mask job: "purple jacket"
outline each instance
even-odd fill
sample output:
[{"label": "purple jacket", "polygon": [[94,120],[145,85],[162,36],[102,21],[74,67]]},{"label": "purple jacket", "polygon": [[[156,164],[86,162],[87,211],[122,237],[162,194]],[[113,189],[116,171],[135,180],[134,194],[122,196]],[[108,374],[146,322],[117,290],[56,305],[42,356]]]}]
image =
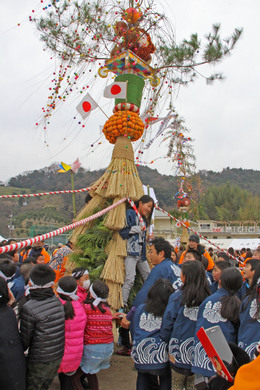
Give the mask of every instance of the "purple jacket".
[{"label": "purple jacket", "polygon": [[[64,353],[61,364],[58,371],[64,373],[71,372],[77,370],[80,364],[83,352],[84,330],[87,320],[84,308],[83,307],[79,300],[77,301],[72,301],[73,309],[74,307],[75,317],[72,319],[65,320],[65,344]],[[60,299],[63,305],[67,302],[61,299]]]}]

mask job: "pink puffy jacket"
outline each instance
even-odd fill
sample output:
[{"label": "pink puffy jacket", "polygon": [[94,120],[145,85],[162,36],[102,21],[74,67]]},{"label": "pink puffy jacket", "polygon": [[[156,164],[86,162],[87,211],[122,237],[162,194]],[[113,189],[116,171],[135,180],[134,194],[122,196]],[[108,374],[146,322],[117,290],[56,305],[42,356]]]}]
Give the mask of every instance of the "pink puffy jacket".
[{"label": "pink puffy jacket", "polygon": [[[73,309],[74,307],[75,317],[72,319],[65,320],[65,344],[64,353],[61,364],[57,372],[62,372],[64,373],[71,372],[78,369],[80,364],[83,352],[83,348],[84,330],[86,323],[87,319],[85,311],[82,305],[79,301],[72,301]],[[63,305],[67,302],[61,299],[60,299]]]}]

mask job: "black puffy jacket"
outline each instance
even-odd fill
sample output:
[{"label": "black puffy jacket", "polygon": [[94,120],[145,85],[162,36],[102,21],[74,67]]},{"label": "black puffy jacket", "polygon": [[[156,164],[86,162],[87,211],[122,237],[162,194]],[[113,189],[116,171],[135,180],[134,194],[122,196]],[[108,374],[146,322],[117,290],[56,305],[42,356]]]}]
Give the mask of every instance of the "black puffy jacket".
[{"label": "black puffy jacket", "polygon": [[21,313],[21,324],[20,328],[24,349],[29,348],[28,356],[30,361],[47,363],[62,358],[64,351],[64,338],[65,318],[63,306],[57,297],[54,294],[52,297],[39,301],[40,300],[31,299],[23,305]]}]

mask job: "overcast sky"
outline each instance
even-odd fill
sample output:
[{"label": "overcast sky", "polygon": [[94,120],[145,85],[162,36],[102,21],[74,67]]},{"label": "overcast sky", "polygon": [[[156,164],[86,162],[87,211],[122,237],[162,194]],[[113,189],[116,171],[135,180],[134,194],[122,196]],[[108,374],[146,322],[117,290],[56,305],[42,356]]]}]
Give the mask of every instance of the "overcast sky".
[{"label": "overcast sky", "polygon": [[[177,42],[197,31],[200,37],[209,32],[213,23],[221,23],[224,38],[231,34],[235,27],[244,27],[244,32],[233,54],[215,67],[214,71],[223,72],[226,78],[222,83],[217,81],[210,86],[202,79],[187,87],[181,88],[175,102],[176,109],[185,120],[191,136],[194,140],[194,147],[198,170],[204,169],[220,171],[225,167],[259,169],[260,165],[259,147],[260,143],[259,129],[260,125],[260,82],[259,61],[260,23],[259,25],[260,0],[184,0],[180,1],[164,0],[162,3],[175,28]],[[48,166],[54,162],[72,163],[78,156],[84,168],[93,170],[106,167],[110,161],[112,148],[103,137],[99,146],[89,147],[100,135],[100,126],[105,123],[106,117],[96,109],[84,129],[73,120],[76,113],[75,107],[82,97],[76,97],[56,112],[46,134],[46,143],[42,132],[35,126],[41,114],[41,109],[46,103],[52,74],[55,70],[55,63],[50,54],[43,50],[43,45],[33,24],[27,21],[33,10],[41,7],[49,2],[41,3],[37,0],[14,0],[1,3],[1,24],[0,28],[1,54],[0,74],[1,82],[1,94],[0,119],[1,131],[0,180],[5,180],[20,173]],[[159,156],[165,156],[166,148],[156,143],[143,158],[148,162]],[[157,164],[150,165],[151,168],[156,168],[162,173],[175,174],[175,170],[171,165],[159,159]],[[109,117],[112,113],[112,108],[108,104],[103,107]],[[98,92],[93,89],[90,94],[95,98]]]}]

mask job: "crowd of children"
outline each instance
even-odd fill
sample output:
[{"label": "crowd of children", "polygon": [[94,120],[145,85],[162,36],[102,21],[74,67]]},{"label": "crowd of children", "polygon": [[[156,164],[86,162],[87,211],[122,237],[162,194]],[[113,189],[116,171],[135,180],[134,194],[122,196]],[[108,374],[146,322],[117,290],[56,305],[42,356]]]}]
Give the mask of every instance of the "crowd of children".
[{"label": "crowd of children", "polygon": [[[87,381],[90,390],[99,390],[97,372],[109,367],[114,348],[113,321],[116,317],[121,326],[119,332],[127,342],[119,354],[131,355],[137,371],[136,390],[194,390],[198,381],[205,388],[223,390],[233,385],[224,380],[219,384],[214,368],[197,335],[198,330],[202,327],[207,329],[218,324],[230,345],[238,363],[232,373],[234,377],[238,370],[237,379],[244,376],[244,366],[239,371],[238,366],[251,361],[256,357],[260,338],[260,248],[253,252],[233,253],[243,259],[243,268],[239,269],[225,253],[219,253],[213,262],[212,255],[200,243],[199,237],[192,234],[186,250],[178,254],[164,238],[150,236],[148,244],[149,259],[152,268],[148,267],[146,255],[146,236],[141,232],[139,219],[130,209],[127,213],[127,225],[119,234],[127,240],[126,279],[123,288],[123,312],[112,315],[108,304],[109,290],[104,281],[96,280],[91,284],[88,269],[75,267],[71,276],[63,276],[64,263],[72,248],[71,243],[58,249],[51,259],[41,243],[18,254],[0,256],[0,359],[1,365],[0,390],[48,390],[54,378],[58,374],[61,390],[82,390]],[[140,199],[136,205],[146,224],[149,224],[149,215],[153,208],[153,201],[148,195]],[[128,296],[133,284],[136,268],[140,270],[143,277],[143,285],[129,308]],[[247,389],[260,389],[260,380],[251,378],[248,384]],[[242,389],[236,378],[233,389]],[[128,328],[131,334],[130,341]]]},{"label": "crowd of children", "polygon": [[[28,262],[28,257],[20,267],[19,274],[24,277],[23,294],[15,299],[12,290],[14,284],[13,279],[16,275],[17,267],[7,254],[0,258],[0,360],[1,364],[0,385],[1,390],[48,390],[58,372],[61,390],[82,390],[83,386],[87,386],[92,390],[99,390],[97,374],[100,370],[110,367],[110,359],[113,352],[114,342],[112,327],[112,317],[107,300],[109,292],[107,285],[103,281],[97,280],[90,284],[88,271],[84,268],[75,268],[71,276],[62,276],[54,288],[57,273],[47,264],[38,263],[35,257],[32,262]],[[28,268],[28,272],[22,271]],[[85,376],[88,383],[84,381]],[[13,370],[15,366],[15,376]]]}]

